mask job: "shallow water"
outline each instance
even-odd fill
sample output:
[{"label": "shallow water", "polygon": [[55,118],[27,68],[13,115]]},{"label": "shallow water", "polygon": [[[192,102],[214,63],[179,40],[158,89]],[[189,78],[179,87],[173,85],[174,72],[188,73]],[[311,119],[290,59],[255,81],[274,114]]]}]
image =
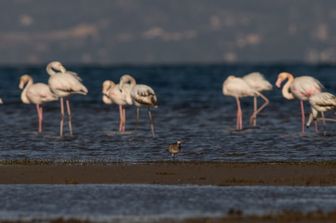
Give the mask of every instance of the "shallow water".
[{"label": "shallow water", "polygon": [[[74,96],[72,103],[75,137],[66,137],[62,139],[58,137],[59,121],[59,103],[52,103],[45,106],[45,131],[43,135],[36,135],[36,115],[34,106],[20,104],[20,92],[17,87],[19,76],[25,73],[31,74],[36,81],[47,82],[48,77],[44,67],[28,68],[21,66],[0,69],[0,95],[5,102],[0,111],[1,130],[0,153],[0,160],[17,159],[80,160],[96,160],[133,162],[167,160],[171,159],[166,150],[168,144],[180,139],[184,142],[183,151],[177,156],[176,160],[236,161],[274,161],[297,160],[335,160],[334,142],[336,138],[336,126],[331,122],[326,128],[327,134],[315,134],[311,128],[303,138],[300,134],[300,113],[298,101],[288,101],[282,98],[278,89],[265,93],[270,99],[271,103],[258,118],[258,128],[247,128],[238,132],[234,130],[235,124],[235,99],[222,96],[222,83],[227,76],[233,74],[240,76],[253,71],[261,71],[272,84],[280,71],[288,71],[300,75],[313,75],[321,81],[329,91],[334,92],[336,84],[335,80],[336,66],[315,66],[295,65],[291,66],[271,65],[252,66],[248,65],[227,66],[223,65],[182,65],[180,66],[158,66],[90,67],[69,66],[72,70],[79,73],[89,90],[89,96]],[[127,111],[128,122],[126,134],[118,135],[118,110],[116,106],[107,106],[101,103],[101,83],[107,79],[118,81],[120,76],[125,73],[132,73],[138,82],[152,86],[158,95],[159,107],[154,110],[157,137],[151,138],[145,108],[142,112],[141,127],[135,130],[135,109],[131,107]],[[252,99],[246,98],[242,100],[246,128],[249,115],[252,109]]]},{"label": "shallow water", "polygon": [[57,185],[0,185],[0,220],[47,220],[61,217],[66,218],[87,219],[96,221],[126,221],[142,221],[159,220],[164,218],[181,219],[195,217],[218,217],[225,216],[230,209],[242,210],[244,215],[258,215],[279,213],[286,210],[306,212],[320,210],[327,212],[336,208],[336,187],[261,187],[257,186],[247,187],[182,186],[132,185],[75,185],[71,186]]}]

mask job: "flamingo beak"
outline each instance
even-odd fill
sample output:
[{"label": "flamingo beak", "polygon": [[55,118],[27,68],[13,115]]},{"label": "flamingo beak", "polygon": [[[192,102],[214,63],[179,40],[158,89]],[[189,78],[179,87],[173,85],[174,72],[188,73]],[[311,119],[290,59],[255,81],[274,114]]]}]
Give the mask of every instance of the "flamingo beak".
[{"label": "flamingo beak", "polygon": [[279,79],[275,82],[277,83],[275,84],[277,88],[280,88],[281,86],[282,81],[283,80]]}]

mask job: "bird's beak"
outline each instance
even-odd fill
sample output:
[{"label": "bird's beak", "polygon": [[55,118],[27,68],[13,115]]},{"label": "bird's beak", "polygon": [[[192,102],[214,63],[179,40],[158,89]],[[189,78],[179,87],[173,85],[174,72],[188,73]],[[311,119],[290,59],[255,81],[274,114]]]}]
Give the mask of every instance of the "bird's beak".
[{"label": "bird's beak", "polygon": [[23,90],[22,89],[24,88],[24,86],[23,82],[20,82],[19,85],[19,89]]},{"label": "bird's beak", "polygon": [[281,86],[282,81],[283,80],[279,79],[275,82],[277,83],[275,84],[277,88],[280,88]]},{"label": "bird's beak", "polygon": [[3,101],[0,97],[0,104],[3,104]]}]

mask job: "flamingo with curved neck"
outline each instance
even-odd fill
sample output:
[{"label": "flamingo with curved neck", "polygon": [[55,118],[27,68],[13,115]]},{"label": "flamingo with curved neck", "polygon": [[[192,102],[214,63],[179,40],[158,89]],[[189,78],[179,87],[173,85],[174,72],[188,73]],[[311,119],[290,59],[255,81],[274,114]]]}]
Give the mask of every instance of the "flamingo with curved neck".
[{"label": "flamingo with curved neck", "polygon": [[[119,87],[121,91],[125,96],[126,100],[129,105],[135,105],[137,109],[136,123],[138,125],[140,113],[140,107],[144,107],[143,106],[147,107],[148,111],[148,115],[150,123],[151,132],[153,137],[155,136],[154,122],[151,110],[152,107],[156,107],[157,105],[157,98],[155,93],[153,89],[150,87],[146,85],[142,84],[137,84],[135,79],[130,75],[126,74],[122,76],[120,80]],[[125,110],[124,113],[124,121],[126,122]]]},{"label": "flamingo with curved neck", "polygon": [[301,114],[301,131],[303,135],[305,131],[305,120],[304,101],[308,101],[310,97],[316,94],[321,92],[323,87],[321,83],[316,79],[310,76],[304,76],[293,78],[295,77],[291,74],[287,72],[283,72],[279,74],[276,83],[276,87],[280,88],[283,81],[287,80],[286,84],[283,86],[282,90],[282,94],[286,99],[290,100],[295,99],[295,98],[300,100]]},{"label": "flamingo with curved neck", "polygon": [[43,115],[43,109],[42,104],[49,102],[54,101],[58,99],[56,95],[52,93],[48,85],[47,85],[43,83],[34,83],[32,77],[28,75],[22,75],[20,79],[19,87],[22,91],[21,95],[21,99],[24,104],[35,104],[36,106],[37,113],[38,117],[38,133],[42,133]]}]

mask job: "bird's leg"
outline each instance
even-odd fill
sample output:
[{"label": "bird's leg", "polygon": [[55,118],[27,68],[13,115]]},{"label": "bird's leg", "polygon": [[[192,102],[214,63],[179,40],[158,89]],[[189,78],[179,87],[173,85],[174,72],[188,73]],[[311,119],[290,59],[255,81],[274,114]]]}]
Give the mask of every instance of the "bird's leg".
[{"label": "bird's leg", "polygon": [[326,124],[324,112],[321,112],[321,114],[323,126],[327,125]]},{"label": "bird's leg", "polygon": [[125,132],[126,124],[126,111],[125,106],[122,106],[123,121],[122,130],[122,132]]},{"label": "bird's leg", "polygon": [[61,113],[60,128],[60,136],[63,137],[63,133],[64,121],[64,99],[62,98],[60,98],[60,107]]},{"label": "bird's leg", "polygon": [[150,122],[151,132],[153,137],[155,137],[155,135],[154,122],[150,108],[148,108],[148,114]]},{"label": "bird's leg", "polygon": [[243,116],[241,108],[240,100],[237,96],[236,100],[237,102],[237,113],[238,125],[237,129],[240,130],[244,129],[243,128]]},{"label": "bird's leg", "polygon": [[123,117],[121,116],[123,115],[122,112],[122,105],[119,105],[119,132],[122,132],[122,121]]},{"label": "bird's leg", "polygon": [[302,121],[301,125],[302,123],[301,128],[302,126],[301,130],[302,129],[301,133],[304,134],[305,132],[305,127],[304,129],[305,125],[305,117],[304,104],[303,100],[300,100],[301,112],[301,123]]},{"label": "bird's leg", "polygon": [[40,128],[41,132],[40,130],[41,134],[43,130],[43,106],[41,105],[39,105],[40,109]]},{"label": "bird's leg", "polygon": [[140,112],[140,108],[138,107],[136,107],[136,130],[138,128],[139,122]]},{"label": "bird's leg", "polygon": [[269,99],[262,94],[260,92],[259,95],[264,101],[264,104],[258,108],[255,112],[251,117],[252,119],[253,117],[253,122],[254,120],[256,125],[256,118],[259,113],[269,104]]},{"label": "bird's leg", "polygon": [[73,136],[72,123],[72,117],[70,104],[70,100],[68,97],[66,100],[67,111],[68,117],[68,125],[69,127],[70,135]]},{"label": "bird's leg", "polygon": [[41,120],[40,115],[40,111],[39,104],[36,104],[36,108],[38,119],[38,133],[41,133],[41,122],[40,124]]},{"label": "bird's leg", "polygon": [[315,133],[319,133],[318,124],[317,120],[314,120],[315,129]]},{"label": "bird's leg", "polygon": [[255,117],[254,115],[252,125],[255,127],[257,123],[257,114],[256,116],[257,112],[257,106],[258,108],[257,100],[257,96],[254,96],[254,111]]},{"label": "bird's leg", "polygon": [[240,128],[240,111],[239,98],[236,98],[237,107],[236,122],[236,130],[239,130]]}]

